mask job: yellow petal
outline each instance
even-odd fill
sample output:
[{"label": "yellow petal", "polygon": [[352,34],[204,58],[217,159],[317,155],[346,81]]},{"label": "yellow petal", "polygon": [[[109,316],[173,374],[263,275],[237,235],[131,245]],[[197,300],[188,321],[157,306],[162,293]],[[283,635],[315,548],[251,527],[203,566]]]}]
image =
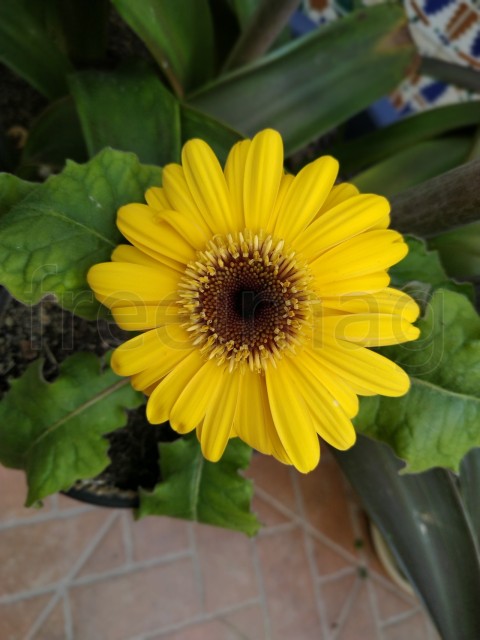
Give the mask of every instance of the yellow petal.
[{"label": "yellow petal", "polygon": [[279,213],[283,207],[283,203],[289,191],[294,180],[294,176],[288,173],[283,175],[281,180],[278,194],[276,202],[269,219],[267,225],[265,229],[269,233],[273,233]]},{"label": "yellow petal", "polygon": [[161,261],[165,258],[178,262],[185,265],[195,257],[195,249],[188,238],[182,236],[166,223],[160,214],[146,205],[136,204],[130,204],[120,208],[117,217],[117,226],[125,237],[133,244],[153,257]]},{"label": "yellow petal", "polygon": [[415,322],[420,313],[420,309],[417,303],[407,294],[399,290],[391,288],[386,288],[383,290],[375,293],[358,296],[352,295],[348,295],[338,298],[322,298],[322,306],[331,309],[339,310],[351,313],[372,313],[398,315],[409,322]]},{"label": "yellow petal", "polygon": [[221,458],[229,439],[233,424],[238,401],[241,371],[237,368],[230,373],[225,367],[222,372],[222,377],[215,391],[209,404],[201,430],[201,446],[204,457],[211,462],[216,462]]},{"label": "yellow petal", "polygon": [[402,317],[386,314],[363,314],[359,313],[336,316],[329,315],[318,322],[317,328],[322,334],[326,334],[340,340],[354,342],[370,347],[392,345],[417,339],[421,332]]},{"label": "yellow petal", "polygon": [[[374,293],[384,289],[390,284],[390,278],[386,271],[380,271],[376,273],[370,273],[359,276],[354,276],[336,281],[328,282],[315,282],[314,285],[316,290],[323,299],[329,297],[335,297],[352,294],[357,294]],[[314,276],[319,270],[319,268],[312,270]]]},{"label": "yellow petal", "polygon": [[350,420],[341,404],[323,385],[318,379],[312,378],[304,367],[303,368],[303,357],[301,362],[292,358],[292,366],[295,370],[295,377],[299,384],[298,388],[302,395],[314,420],[317,433],[332,446],[340,450],[345,450],[354,445],[356,438],[356,433]]},{"label": "yellow petal", "polygon": [[269,402],[275,426],[280,439],[293,465],[302,473],[307,473],[317,466],[320,456],[320,447],[312,418],[307,406],[299,390],[298,378],[291,371],[291,362],[287,357],[278,363],[277,368],[269,367],[266,372],[266,379]]},{"label": "yellow petal", "polygon": [[160,371],[167,367],[163,375],[169,372],[168,365],[164,364],[163,360],[175,362],[182,359],[192,349],[191,342],[185,329],[177,324],[148,331],[129,340],[118,347],[111,356],[111,368],[120,376],[129,376],[140,372],[150,367],[158,367]]},{"label": "yellow petal", "polygon": [[348,183],[342,183],[334,186],[320,209],[314,219],[316,219],[332,208],[359,194],[359,190],[355,185]]},{"label": "yellow petal", "polygon": [[309,225],[325,201],[332,188],[338,172],[338,163],[333,157],[325,156],[305,166],[294,179],[279,212],[275,228],[275,235],[280,238],[292,241]]},{"label": "yellow petal", "polygon": [[122,329],[128,331],[141,331],[179,322],[178,309],[178,295],[172,294],[170,300],[164,300],[158,304],[146,305],[131,304],[127,306],[113,306],[112,311],[116,324]]},{"label": "yellow petal", "polygon": [[180,237],[185,239],[192,246],[198,251],[204,248],[207,242],[211,237],[210,232],[200,225],[197,225],[196,221],[187,214],[172,210],[168,210],[158,213],[156,220],[159,225],[167,224],[175,230]]},{"label": "yellow petal", "polygon": [[173,428],[180,433],[187,433],[197,426],[204,418],[208,407],[217,391],[217,388],[223,380],[223,368],[218,366],[217,360],[208,360],[192,378],[185,387],[174,404],[170,414],[170,421]]},{"label": "yellow petal", "polygon": [[204,141],[197,139],[192,139],[185,144],[182,151],[182,163],[187,184],[197,206],[209,227],[217,233],[228,234],[235,224],[230,200],[230,196],[222,169],[213,151]]},{"label": "yellow petal", "polygon": [[329,250],[311,263],[310,267],[316,278],[317,284],[337,281],[370,273],[374,273],[387,268],[400,261],[408,252],[408,247],[400,234],[392,230],[377,230],[375,231],[368,231],[343,242]]},{"label": "yellow petal", "polygon": [[257,134],[253,139],[248,152],[248,156],[246,160],[243,199],[244,197],[245,222],[247,228],[257,231],[261,229],[266,229],[278,195],[280,183],[283,175],[283,142],[279,133],[271,129],[267,129]]},{"label": "yellow petal", "polygon": [[152,208],[159,211],[166,209],[171,209],[172,207],[167,198],[163,188],[159,187],[151,187],[146,191],[145,195],[145,199],[148,205]]},{"label": "yellow petal", "polygon": [[197,206],[188,187],[182,167],[178,164],[173,163],[165,166],[162,172],[162,179],[166,196],[171,205],[167,208],[188,214],[203,231],[207,236],[216,231],[209,227],[203,215]]},{"label": "yellow petal", "polygon": [[161,268],[162,263],[156,260],[139,249],[131,245],[122,244],[116,247],[111,256],[111,260],[117,262],[128,262],[136,264],[139,264],[156,268]]},{"label": "yellow petal", "polygon": [[87,280],[90,286],[101,299],[102,303],[111,308],[118,306],[127,306],[131,304],[146,305],[172,300],[172,295],[178,290],[179,274],[164,266],[157,269],[148,266],[129,263],[111,262],[94,265],[87,274]]},{"label": "yellow petal", "polygon": [[202,358],[198,349],[194,349],[160,382],[152,392],[148,400],[146,412],[148,421],[153,424],[159,424],[168,420],[173,406],[183,390],[188,383],[201,367],[204,363]]},{"label": "yellow petal", "polygon": [[302,253],[303,257],[310,261],[315,259],[327,250],[373,227],[389,213],[390,207],[388,200],[380,196],[370,195],[359,195],[345,201],[334,207],[317,219],[304,231],[300,234],[295,243],[296,250]]},{"label": "yellow petal", "polygon": [[373,394],[380,394],[394,397],[404,395],[408,390],[410,385],[408,375],[393,362],[381,355],[361,346],[340,340],[328,339],[325,335],[322,339],[322,345],[309,351],[318,362],[319,366],[323,366],[332,371],[353,385],[354,392],[363,394],[362,389]]},{"label": "yellow petal", "polygon": [[227,158],[224,172],[226,181],[231,197],[231,203],[236,225],[232,231],[242,231],[245,227],[244,202],[244,190],[245,168],[247,157],[251,143],[251,140],[242,140],[233,146]]}]

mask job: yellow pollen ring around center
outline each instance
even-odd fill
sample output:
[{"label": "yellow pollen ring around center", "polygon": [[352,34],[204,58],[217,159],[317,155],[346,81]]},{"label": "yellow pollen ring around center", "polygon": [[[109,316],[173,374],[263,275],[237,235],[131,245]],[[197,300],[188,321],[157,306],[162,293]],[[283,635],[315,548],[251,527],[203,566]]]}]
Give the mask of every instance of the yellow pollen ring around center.
[{"label": "yellow pollen ring around center", "polygon": [[302,340],[302,331],[311,317],[310,304],[312,293],[309,288],[311,277],[307,266],[297,260],[294,252],[285,252],[284,242],[262,233],[245,232],[214,237],[207,245],[204,251],[198,253],[197,260],[188,265],[180,284],[180,312],[185,318],[185,327],[191,334],[193,343],[209,358],[216,358],[219,364],[227,363],[230,370],[238,366],[249,366],[252,371],[262,372],[269,363],[275,364],[285,350],[293,351]]}]

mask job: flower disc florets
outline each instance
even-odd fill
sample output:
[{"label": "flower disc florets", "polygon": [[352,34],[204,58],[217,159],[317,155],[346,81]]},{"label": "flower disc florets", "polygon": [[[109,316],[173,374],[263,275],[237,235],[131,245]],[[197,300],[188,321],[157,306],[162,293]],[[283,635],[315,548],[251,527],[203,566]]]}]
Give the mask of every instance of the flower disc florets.
[{"label": "flower disc florets", "polygon": [[313,295],[309,289],[311,278],[307,266],[298,261],[294,252],[285,251],[284,242],[262,232],[256,233],[246,230],[242,233],[215,237],[199,255],[198,260],[188,265],[182,283],[181,305],[187,318],[186,327],[192,334],[196,345],[211,358],[217,358],[220,364],[228,360],[230,370],[242,362],[259,372],[283,356],[281,352],[286,349],[293,351],[302,339],[302,332],[311,315],[310,304]]}]

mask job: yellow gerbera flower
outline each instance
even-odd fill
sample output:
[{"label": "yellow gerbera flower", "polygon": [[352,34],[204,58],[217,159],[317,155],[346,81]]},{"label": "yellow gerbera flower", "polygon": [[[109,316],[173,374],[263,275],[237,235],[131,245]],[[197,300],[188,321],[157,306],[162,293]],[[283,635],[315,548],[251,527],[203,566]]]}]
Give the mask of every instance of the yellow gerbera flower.
[{"label": "yellow gerbera flower", "polygon": [[408,250],[400,234],[389,229],[389,204],[384,197],[360,194],[350,183],[334,186],[339,165],[332,157],[323,157],[306,166],[296,177],[284,172],[282,139],[276,131],[266,130],[233,146],[223,171],[211,148],[200,139],[189,140],[182,149],[182,164],[170,164],[163,169],[163,187],[148,189],[145,204],[128,204],[118,211],[117,227],[133,245],[119,245],[112,254],[112,262],[95,265],[87,278],[98,299],[110,308],[120,328],[144,331],[115,350],[111,363],[115,373],[131,377],[132,385],[148,394],[147,417],[154,424],[169,420],[173,428],[182,435],[196,428],[204,456],[214,462],[220,458],[230,437],[238,436],[253,447],[307,473],[318,464],[320,452],[318,435],[338,449],[348,449],[356,441],[351,419],[359,411],[357,394],[401,396],[410,388],[407,374],[391,361],[367,348],[417,339],[419,331],[411,324],[418,316],[418,305],[407,295],[389,287],[387,268],[401,260]]}]

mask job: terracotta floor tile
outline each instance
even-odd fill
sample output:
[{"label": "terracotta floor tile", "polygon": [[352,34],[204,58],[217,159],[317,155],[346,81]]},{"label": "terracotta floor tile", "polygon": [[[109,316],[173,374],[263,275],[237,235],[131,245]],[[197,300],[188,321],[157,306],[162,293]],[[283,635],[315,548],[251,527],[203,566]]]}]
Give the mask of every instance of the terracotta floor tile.
[{"label": "terracotta floor tile", "polygon": [[265,635],[265,622],[263,608],[259,605],[252,605],[228,614],[221,615],[218,619],[223,622],[230,635],[226,635],[226,640],[266,640]]},{"label": "terracotta floor tile", "polygon": [[252,511],[257,515],[262,527],[259,532],[261,535],[262,530],[270,528],[274,526],[292,521],[292,518],[289,517],[257,495],[255,495],[252,502]]},{"label": "terracotta floor tile", "polygon": [[25,508],[24,505],[27,494],[27,485],[24,471],[10,469],[0,466],[0,525],[15,520],[19,520],[23,518],[32,518],[36,516],[49,511],[51,507],[51,500],[47,498],[43,504],[43,508]]},{"label": "terracotta floor tile", "polygon": [[125,564],[126,560],[123,537],[122,522],[119,513],[118,516],[109,529],[98,544],[81,569],[77,574],[78,577],[102,573],[119,567]]},{"label": "terracotta floor tile", "polygon": [[225,607],[235,606],[259,596],[259,590],[257,585],[253,560],[254,548],[249,538],[244,534],[223,529],[211,527],[204,525],[197,525],[194,529],[197,553],[197,560],[200,568],[201,580],[204,597],[205,611],[212,612]]},{"label": "terracotta floor tile", "polygon": [[330,545],[319,541],[312,536],[311,539],[312,541],[313,555],[315,562],[317,573],[319,577],[324,577],[352,567],[356,568],[357,564],[352,559],[348,559]]},{"label": "terracotta floor tile", "polygon": [[387,640],[426,640],[428,637],[427,627],[424,615],[422,613],[418,613],[394,625],[390,625],[383,628],[383,637]]},{"label": "terracotta floor tile", "polygon": [[324,603],[326,619],[326,623],[329,629],[333,632],[338,628],[341,620],[349,601],[354,594],[354,587],[357,583],[358,577],[356,572],[352,572],[351,574],[335,579],[321,585],[321,597]]},{"label": "terracotta floor tile", "polygon": [[0,605],[0,638],[3,640],[23,640],[37,618],[48,603],[51,597],[50,595],[46,595],[31,598],[7,605]]},{"label": "terracotta floor tile", "polygon": [[2,579],[0,583],[0,595],[10,594],[56,583],[73,567],[84,550],[107,516],[104,510],[98,510],[74,516],[67,519],[36,523],[5,530],[0,532],[0,567],[2,567]]},{"label": "terracotta floor tile", "polygon": [[411,610],[418,607],[418,602],[407,594],[402,593],[399,588],[392,584],[392,586],[387,588],[375,580],[373,583],[374,587],[379,615],[381,621],[385,621],[393,617]]},{"label": "terracotta floor tile", "polygon": [[153,640],[182,640],[226,640],[231,638],[236,640],[239,636],[227,636],[226,634],[228,631],[221,622],[215,621],[196,623],[180,630],[158,636]]},{"label": "terracotta floor tile", "polygon": [[127,640],[134,636],[153,631],[160,631],[164,628],[187,620],[200,612],[200,599],[196,589],[193,563],[188,557],[167,564],[132,572],[128,574],[99,581],[92,584],[75,587],[70,590],[70,596],[75,640]]},{"label": "terracotta floor tile", "polygon": [[278,533],[258,538],[256,542],[259,552],[261,571],[264,583],[267,607],[271,625],[271,637],[277,640],[320,640],[321,636],[320,622],[317,611],[312,580],[303,540],[303,534],[300,529]]},{"label": "terracotta floor tile", "polygon": [[134,561],[142,561],[165,556],[175,553],[187,550],[189,547],[189,538],[188,534],[189,522],[166,517],[147,517],[138,521],[134,521],[132,516],[128,514],[129,523],[133,544],[133,557]]},{"label": "terracotta floor tile", "polygon": [[298,481],[305,509],[307,520],[319,531],[352,554],[356,554],[355,543],[355,536],[349,511],[345,486],[343,476],[334,459],[326,454],[314,471],[306,475],[297,474]]},{"label": "terracotta floor tile", "polygon": [[63,605],[63,601],[60,601],[51,612],[36,634],[32,636],[32,640],[65,640],[66,636],[66,632]]},{"label": "terracotta floor tile", "polygon": [[[362,580],[348,613],[347,618],[338,631],[335,640],[377,640],[380,638],[372,608],[365,580]],[[406,636],[402,640],[413,640]]]},{"label": "terracotta floor tile", "polygon": [[245,475],[254,480],[255,487],[259,487],[265,491],[287,508],[294,512],[298,511],[292,481],[291,468],[280,463],[272,457],[259,454],[254,454],[249,468]]}]

